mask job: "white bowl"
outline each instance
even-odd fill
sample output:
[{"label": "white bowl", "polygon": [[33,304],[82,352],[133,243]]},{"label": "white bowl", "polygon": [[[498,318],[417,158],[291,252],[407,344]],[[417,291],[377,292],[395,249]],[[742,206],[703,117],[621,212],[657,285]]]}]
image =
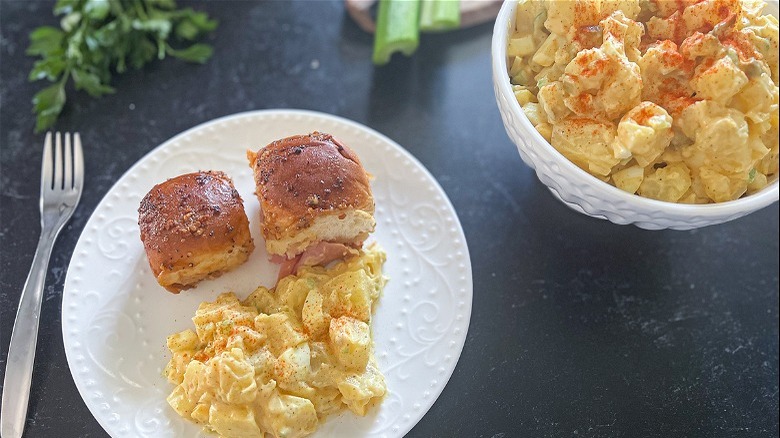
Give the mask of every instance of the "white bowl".
[{"label": "white bowl", "polygon": [[[687,230],[722,223],[744,216],[778,201],[780,191],[777,179],[759,192],[733,201],[702,205],[680,204],[654,200],[625,192],[592,176],[567,159],[548,143],[536,130],[527,118],[512,91],[506,61],[507,38],[514,23],[517,0],[505,0],[496,20],[492,40],[492,59],[494,91],[507,134],[516,145],[523,161],[536,171],[539,180],[547,186],[555,196],[571,208],[581,213],[607,220],[617,224],[632,224],[645,229],[670,229]],[[777,17],[778,1],[771,1],[767,9]]]}]

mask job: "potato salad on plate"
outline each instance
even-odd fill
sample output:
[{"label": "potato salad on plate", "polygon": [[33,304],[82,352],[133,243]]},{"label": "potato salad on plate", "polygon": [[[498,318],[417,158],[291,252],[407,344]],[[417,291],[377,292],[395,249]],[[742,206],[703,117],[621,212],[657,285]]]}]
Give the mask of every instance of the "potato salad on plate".
[{"label": "potato salad on plate", "polygon": [[375,244],[361,251],[359,255],[330,267],[308,266],[280,280],[274,290],[260,287],[242,302],[231,292],[221,294],[215,301],[201,303],[193,319],[196,328],[171,335],[166,342],[173,355],[165,371],[168,380],[176,386],[167,400],[177,413],[224,437],[262,436],[266,433],[278,437],[294,438],[311,434],[325,417],[346,408],[358,415],[365,415],[370,407],[382,399],[386,392],[385,380],[375,361],[370,323],[373,309],[387,280],[381,273],[386,254]]}]

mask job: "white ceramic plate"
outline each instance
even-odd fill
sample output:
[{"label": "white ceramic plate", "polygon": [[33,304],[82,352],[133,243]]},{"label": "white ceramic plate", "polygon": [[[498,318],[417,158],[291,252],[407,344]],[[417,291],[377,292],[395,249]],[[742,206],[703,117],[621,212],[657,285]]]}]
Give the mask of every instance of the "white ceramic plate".
[{"label": "white ceramic plate", "polygon": [[[64,343],[69,365],[80,394],[99,423],[113,437],[160,437],[205,436],[197,426],[178,416],[165,402],[172,387],[161,373],[170,356],[165,345],[166,335],[192,327],[191,318],[200,302],[213,299],[222,291],[233,290],[243,299],[259,285],[272,286],[278,269],[268,263],[258,223],[259,206],[253,194],[254,184],[245,156],[246,148],[255,150],[279,138],[318,130],[332,134],[357,151],[367,171],[376,176],[372,184],[376,203],[377,230],[369,240],[379,241],[389,256],[384,270],[390,278],[373,320],[376,355],[390,392],[381,405],[362,418],[347,412],[329,418],[315,435],[339,437],[357,436],[398,437],[409,431],[433,404],[451,375],[462,350],[469,323],[472,300],[472,275],[467,245],[457,217],[442,188],[417,160],[387,137],[354,122],[325,114],[293,110],[271,110],[237,114],[202,124],[167,141],[140,160],[112,188],[94,211],[76,246],[65,283],[62,310]],[[143,195],[155,184],[182,173],[211,169],[224,171],[231,176],[244,201],[257,248],[247,263],[230,273],[176,296],[159,287],[151,273],[138,235],[137,208]]]}]

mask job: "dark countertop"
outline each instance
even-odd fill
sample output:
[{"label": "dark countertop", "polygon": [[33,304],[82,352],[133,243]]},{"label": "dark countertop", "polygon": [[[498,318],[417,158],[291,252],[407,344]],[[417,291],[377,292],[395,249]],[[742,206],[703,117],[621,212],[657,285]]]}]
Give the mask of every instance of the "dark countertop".
[{"label": "dark countertop", "polygon": [[[98,437],[106,435],[82,402],[70,374],[63,347],[60,310],[65,273],[78,236],[99,200],[133,163],[164,140],[201,122],[239,111],[269,108],[302,108],[336,114],[370,126],[402,144],[428,168],[449,195],[465,230],[473,265],[474,297],[470,330],[458,366],[436,404],[410,433],[409,437],[622,436],[778,436],[778,204],[728,224],[686,232],[668,231],[652,232],[585,217],[560,204],[523,164],[503,128],[493,95],[490,71],[491,25],[443,35],[425,35],[414,59],[397,59],[381,70],[370,65],[372,39],[347,19],[340,2],[241,2],[193,3],[222,22],[210,40],[216,50],[212,60],[200,67],[169,59],[116,78],[117,93],[97,100],[73,91],[57,129],[81,131],[86,149],[86,189],[77,211],[55,246],[47,282],[26,431],[26,437]],[[30,100],[41,85],[25,81],[34,59],[24,55],[28,34],[36,25],[55,24],[50,3],[4,1],[0,3],[0,176],[1,206],[0,251],[0,366],[3,370],[15,311],[38,238],[39,167],[43,136],[34,134]]]}]

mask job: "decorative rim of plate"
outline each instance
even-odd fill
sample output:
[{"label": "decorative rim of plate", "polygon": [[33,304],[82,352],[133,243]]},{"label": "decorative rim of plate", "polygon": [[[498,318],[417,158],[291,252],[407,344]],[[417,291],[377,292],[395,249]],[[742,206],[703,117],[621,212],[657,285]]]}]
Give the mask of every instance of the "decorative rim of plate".
[{"label": "decorative rim of plate", "polygon": [[425,393],[423,404],[415,403],[414,408],[419,415],[413,420],[409,414],[404,415],[402,424],[393,426],[391,436],[402,436],[414,427],[436,401],[454,372],[463,349],[469,328],[473,298],[473,275],[467,241],[455,209],[440,184],[414,156],[388,137],[364,125],[342,117],[308,110],[290,109],[269,109],[243,112],[225,116],[199,124],[176,135],[157,146],[142,157],[127,170],[108,191],[95,208],[80,235],[69,264],[64,285],[62,307],[62,332],[67,362],[79,393],[95,419],[109,435],[116,436],[116,429],[108,420],[106,414],[110,413],[110,403],[101,392],[96,392],[84,366],[84,347],[78,328],[74,327],[78,320],[70,313],[79,307],[79,299],[85,297],[74,295],[81,280],[76,273],[85,267],[79,259],[89,254],[83,247],[91,240],[89,235],[97,233],[102,212],[111,206],[111,197],[133,178],[134,173],[156,161],[154,156],[190,137],[201,135],[223,125],[235,125],[252,121],[258,118],[296,117],[338,124],[384,143],[413,165],[415,174],[419,170],[427,183],[431,184],[438,193],[437,200],[447,206],[452,216],[450,231],[463,243],[459,247],[458,255],[462,260],[461,264],[463,284],[461,290],[465,297],[458,305],[456,320],[461,324],[453,330],[449,346],[454,355],[454,361],[448,369],[440,368],[438,378]]}]

